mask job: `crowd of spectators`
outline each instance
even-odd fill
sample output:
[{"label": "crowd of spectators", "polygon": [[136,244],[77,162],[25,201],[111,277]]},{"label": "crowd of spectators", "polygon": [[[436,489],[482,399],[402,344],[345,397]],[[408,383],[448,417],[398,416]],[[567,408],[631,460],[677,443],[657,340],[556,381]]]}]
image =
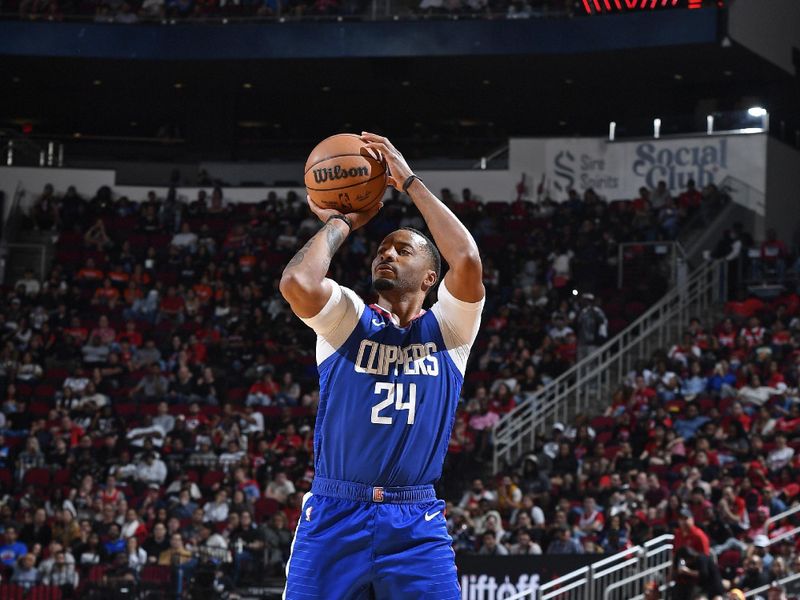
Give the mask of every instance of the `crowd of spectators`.
[{"label": "crowd of spectators", "polygon": [[[768,302],[754,297],[727,303],[723,320],[705,325],[695,318],[679,342],[661,350],[630,372],[613,394],[604,413],[578,416],[572,423],[555,423],[546,436],[538,438],[535,450],[492,482],[476,478],[461,498],[448,505],[448,522],[458,551],[493,555],[555,553],[615,553],[667,533],[675,533],[675,598],[718,597],[733,589],[730,598],[800,571],[800,537],[791,533],[800,525],[800,512],[767,525],[767,520],[800,503],[800,296],[791,292]],[[466,405],[482,399],[486,390],[476,387]],[[459,447],[480,442],[467,432]]]},{"label": "crowd of spectators", "polygon": [[[213,21],[223,19],[248,19],[252,20],[342,18],[361,20],[380,18],[445,18],[524,19],[548,17],[574,17],[588,14],[583,0],[395,0],[386,6],[373,7],[373,3],[364,0],[6,0],[3,4],[5,14],[17,13],[23,19],[59,21],[72,18],[92,19],[97,22],[130,24],[137,23],[171,22],[179,20]],[[710,5],[715,4],[710,0],[705,0]]]},{"label": "crowd of spectators", "polygon": [[[57,234],[56,261],[43,281],[30,272],[5,290],[0,316],[0,533],[4,538],[0,558],[9,580],[25,586],[40,583],[60,586],[66,591],[126,583],[170,581],[179,591],[199,580],[220,588],[283,571],[303,495],[313,478],[312,435],[318,395],[313,336],[290,312],[277,289],[282,267],[319,225],[295,195],[279,199],[273,192],[260,204],[228,204],[219,187],[182,202],[173,189],[164,199],[152,193],[137,203],[103,188],[87,200],[71,188],[61,197],[48,185],[31,208],[28,226]],[[465,477],[485,473],[491,450],[490,428],[500,415],[546,384],[623,323],[622,312],[643,310],[648,287],[653,298],[665,284],[656,277],[626,291],[612,290],[619,241],[668,236],[645,197],[630,203],[607,204],[589,189],[582,197],[572,192],[566,202],[482,203],[467,190],[457,195],[443,189],[442,196],[472,230],[484,254],[487,302],[484,326],[474,349],[465,401],[454,430],[441,494],[449,498],[461,488]],[[382,236],[400,226],[424,226],[408,200],[396,194],[366,231],[358,231],[338,253],[330,275],[371,299],[369,263]],[[603,314],[604,290],[636,304],[619,304],[612,319]],[[510,504],[501,498],[495,527],[508,523]],[[464,533],[455,534],[458,552],[467,550]],[[463,515],[472,528],[479,514]],[[498,535],[499,549],[508,541]]]}]

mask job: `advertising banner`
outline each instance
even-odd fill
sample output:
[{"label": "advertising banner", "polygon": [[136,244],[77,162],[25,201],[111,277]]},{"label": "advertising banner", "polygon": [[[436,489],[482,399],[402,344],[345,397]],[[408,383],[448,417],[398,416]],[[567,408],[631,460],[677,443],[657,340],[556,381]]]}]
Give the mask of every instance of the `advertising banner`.
[{"label": "advertising banner", "polygon": [[[659,181],[664,181],[674,195],[683,190],[691,178],[699,189],[710,183],[720,185],[727,178],[732,178],[763,194],[766,184],[766,134],[696,137],[676,139],[610,143],[600,138],[549,139],[544,142],[544,171],[547,190],[554,199],[561,199],[571,187],[581,192],[590,187],[603,197],[612,200],[637,198],[640,187],[655,188]],[[532,173],[540,172],[535,163],[528,166]]]},{"label": "advertising banner", "polygon": [[502,600],[525,590],[537,589],[539,585],[587,565],[599,558],[593,555],[533,555],[529,556],[458,556],[456,561],[460,580],[462,600]]}]

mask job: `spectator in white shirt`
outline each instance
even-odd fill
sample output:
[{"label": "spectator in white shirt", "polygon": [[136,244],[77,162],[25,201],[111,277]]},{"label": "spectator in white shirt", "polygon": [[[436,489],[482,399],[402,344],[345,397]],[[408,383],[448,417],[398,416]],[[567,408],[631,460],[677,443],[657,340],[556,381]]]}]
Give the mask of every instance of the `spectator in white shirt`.
[{"label": "spectator in white shirt", "polygon": [[167,469],[165,463],[157,457],[154,453],[150,452],[145,456],[145,460],[140,464],[136,474],[139,481],[148,484],[154,483],[158,485],[163,485],[167,475]]},{"label": "spectator in white shirt", "polygon": [[203,508],[205,516],[207,522],[217,523],[224,522],[228,519],[229,507],[226,490],[221,489],[216,492],[213,502],[207,502]]},{"label": "spectator in white shirt", "polygon": [[565,340],[568,335],[574,334],[574,330],[567,324],[564,315],[559,313],[554,316],[554,325],[549,329],[548,334],[553,340],[554,342],[559,343]]},{"label": "spectator in white shirt", "polygon": [[778,434],[775,439],[776,446],[775,449],[770,452],[767,459],[767,465],[770,470],[774,472],[778,471],[788,464],[794,456],[795,452],[793,448],[787,445],[787,437],[783,434]]},{"label": "spectator in white shirt", "polygon": [[266,486],[265,493],[265,497],[274,499],[281,504],[286,504],[288,497],[296,492],[295,486],[287,477],[286,472],[279,472],[275,474],[275,479]]},{"label": "spectator in white shirt", "polygon": [[52,563],[43,577],[41,582],[45,585],[61,587],[62,588],[71,586],[73,590],[78,587],[79,576],[75,569],[75,560],[70,553],[66,552],[62,549],[55,553],[52,559]]},{"label": "spectator in white shirt", "polygon": [[127,538],[126,547],[126,551],[128,559],[128,567],[138,573],[141,571],[142,567],[147,564],[147,554],[139,545],[138,539],[134,536]]},{"label": "spectator in white shirt", "polygon": [[230,441],[228,444],[228,448],[226,452],[222,453],[219,458],[219,462],[220,466],[224,471],[228,472],[232,465],[238,464],[246,454],[240,449],[239,444],[235,441]]},{"label": "spectator in white shirt", "polygon": [[150,439],[155,447],[162,447],[166,433],[161,426],[154,423],[151,415],[146,415],[143,426],[132,429],[127,433],[127,438],[132,446],[143,448],[146,439]]},{"label": "spectator in white shirt", "polygon": [[485,489],[484,485],[481,479],[475,479],[470,490],[466,491],[459,503],[459,507],[462,508],[472,509],[478,506],[481,500],[487,500],[491,502],[495,501],[495,496],[492,491]]},{"label": "spectator in white shirt", "polygon": [[181,232],[174,235],[171,242],[172,245],[182,250],[188,250],[193,253],[194,253],[197,247],[198,235],[192,232],[188,223],[182,223]]},{"label": "spectator in white shirt", "polygon": [[167,402],[161,401],[157,407],[157,415],[152,419],[153,424],[161,428],[166,435],[173,430],[175,423],[175,417],[169,414],[169,408]]},{"label": "spectator in white shirt", "polygon": [[21,285],[24,289],[27,296],[35,296],[41,291],[41,283],[34,277],[34,273],[31,269],[27,269],[24,274],[24,277],[18,280],[13,288],[18,289]]},{"label": "spectator in white shirt", "polygon": [[63,388],[70,388],[76,395],[81,396],[90,380],[86,377],[82,368],[78,368],[75,374],[66,378],[63,383]]},{"label": "spectator in white shirt", "polygon": [[236,413],[239,415],[240,421],[241,432],[246,435],[251,434],[258,434],[264,432],[264,418],[262,413],[255,411],[253,406],[246,406],[244,412]]},{"label": "spectator in white shirt", "polygon": [[518,533],[518,542],[510,546],[510,551],[508,552],[512,555],[541,555],[542,553],[541,547],[535,542],[533,542],[529,532],[525,530]]}]

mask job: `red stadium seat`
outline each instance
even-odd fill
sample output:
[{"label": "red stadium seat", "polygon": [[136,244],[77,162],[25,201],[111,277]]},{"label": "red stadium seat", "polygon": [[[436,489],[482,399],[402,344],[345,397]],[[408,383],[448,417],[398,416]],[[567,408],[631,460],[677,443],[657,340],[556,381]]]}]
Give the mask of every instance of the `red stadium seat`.
[{"label": "red stadium seat", "polygon": [[280,509],[280,505],[275,499],[262,497],[257,500],[254,505],[255,520],[260,523],[265,521],[270,516],[275,513]]},{"label": "red stadium seat", "polygon": [[117,415],[122,418],[130,417],[137,414],[138,410],[137,405],[133,403],[122,403],[116,405],[115,408]]},{"label": "red stadium seat", "polygon": [[55,395],[55,387],[51,385],[47,384],[39,384],[34,390],[34,396],[38,399],[49,401],[52,401]]},{"label": "red stadium seat", "polygon": [[69,485],[71,478],[71,470],[67,468],[63,468],[58,470],[53,473],[52,480],[52,484],[55,486],[64,486]]},{"label": "red stadium seat", "polygon": [[172,577],[171,572],[171,567],[156,565],[145,565],[142,569],[140,577],[142,583],[160,586],[170,585]]},{"label": "red stadium seat", "polygon": [[613,428],[615,423],[614,419],[612,417],[598,416],[592,419],[590,423],[591,427],[597,431],[601,431]]},{"label": "red stadium seat", "polygon": [[38,488],[45,488],[49,486],[51,482],[50,470],[46,468],[31,468],[25,472],[23,479],[23,485],[32,485]]},{"label": "red stadium seat", "polygon": [[49,413],[51,407],[51,403],[46,401],[39,400],[35,400],[30,403],[29,407],[29,411],[32,416],[37,417],[46,417]]},{"label": "red stadium seat", "polygon": [[8,584],[4,583],[0,585],[0,600],[23,600],[25,597],[25,589],[22,587],[15,584]]},{"label": "red stadium seat", "polygon": [[202,476],[201,483],[201,487],[205,489],[210,489],[215,485],[222,482],[225,476],[224,472],[216,470],[209,470]]},{"label": "red stadium seat", "polygon": [[13,476],[11,470],[7,468],[2,468],[0,471],[0,487],[7,489],[13,486]]},{"label": "red stadium seat", "polygon": [[227,393],[227,400],[233,404],[239,404],[243,402],[246,397],[248,392],[247,388],[230,388]]},{"label": "red stadium seat", "polygon": [[596,443],[601,443],[605,444],[609,442],[614,436],[614,432],[607,430],[601,431],[597,433],[595,440]]},{"label": "red stadium seat", "polygon": [[37,585],[31,588],[26,596],[26,600],[61,600],[63,594],[61,588],[57,586]]}]

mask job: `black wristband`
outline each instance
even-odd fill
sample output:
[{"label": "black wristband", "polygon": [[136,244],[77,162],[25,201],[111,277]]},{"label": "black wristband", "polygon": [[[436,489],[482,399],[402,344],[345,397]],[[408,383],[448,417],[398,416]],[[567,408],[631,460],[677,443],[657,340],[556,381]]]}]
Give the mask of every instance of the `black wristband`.
[{"label": "black wristband", "polygon": [[409,188],[415,179],[418,180],[422,181],[421,180],[417,175],[413,174],[407,178],[403,184],[402,188],[404,193],[407,193]]},{"label": "black wristband", "polygon": [[352,220],[345,215],[341,214],[335,214],[330,216],[326,222],[327,223],[334,219],[338,219],[344,222],[348,227],[351,232],[352,230]]}]

